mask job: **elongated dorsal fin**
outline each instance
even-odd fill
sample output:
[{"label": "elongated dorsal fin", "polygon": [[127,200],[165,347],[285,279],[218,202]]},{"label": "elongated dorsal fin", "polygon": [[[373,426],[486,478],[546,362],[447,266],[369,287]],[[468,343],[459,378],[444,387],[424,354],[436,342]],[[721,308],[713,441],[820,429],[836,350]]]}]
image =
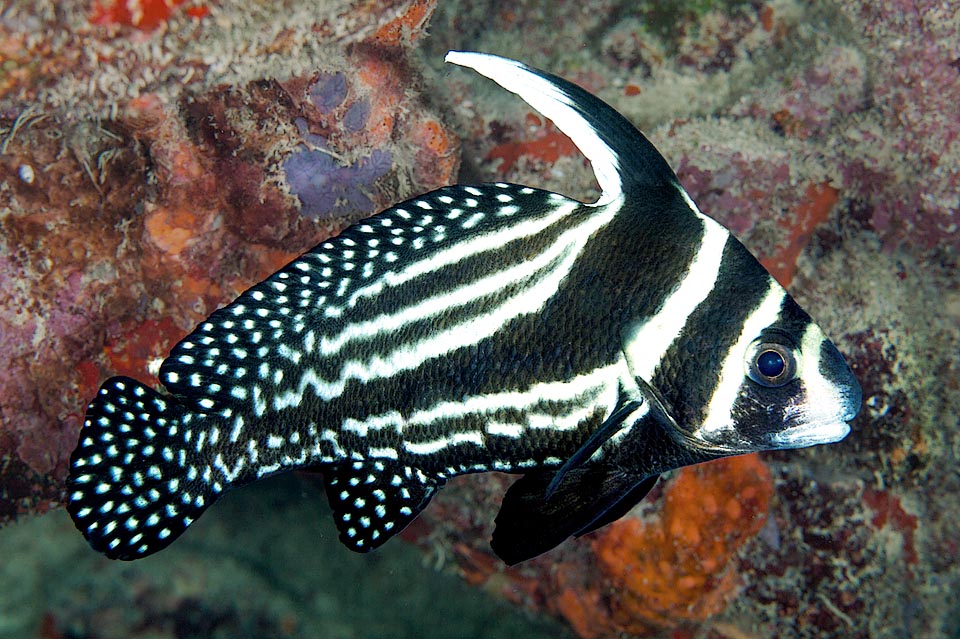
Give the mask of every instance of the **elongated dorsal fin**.
[{"label": "elongated dorsal fin", "polygon": [[603,101],[572,83],[551,74],[527,66],[519,62],[493,55],[473,52],[449,51],[445,57],[445,61],[461,66],[472,68],[517,95],[550,120],[569,137],[591,163],[602,193],[595,205],[607,204],[630,192],[645,188],[668,185],[679,187],[676,176],[665,160],[651,143],[626,119]]}]

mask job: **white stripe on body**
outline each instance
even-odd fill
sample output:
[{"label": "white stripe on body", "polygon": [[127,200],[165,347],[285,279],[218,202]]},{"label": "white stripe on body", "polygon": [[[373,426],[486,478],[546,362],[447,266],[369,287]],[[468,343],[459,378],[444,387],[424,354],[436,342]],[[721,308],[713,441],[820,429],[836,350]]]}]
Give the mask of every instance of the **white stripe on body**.
[{"label": "white stripe on body", "polygon": [[720,271],[723,254],[729,235],[726,229],[707,217],[699,216],[705,228],[700,244],[682,278],[663,302],[655,315],[635,325],[624,337],[624,350],[632,372],[638,378],[648,381],[652,380],[655,372],[665,355],[682,332],[690,316],[703,302],[714,288]]},{"label": "white stripe on body", "polygon": [[478,233],[437,252],[424,259],[419,259],[406,264],[402,269],[385,273],[375,281],[357,290],[350,295],[345,306],[328,305],[337,316],[347,308],[355,306],[359,299],[378,296],[384,289],[402,285],[415,278],[459,262],[469,257],[501,248],[505,242],[504,233],[509,233],[507,240],[512,240],[532,237],[544,231],[570,214],[580,203],[564,198],[556,200],[556,207],[547,215],[531,219],[527,219],[507,228],[499,228],[487,233]]},{"label": "white stripe on body", "polygon": [[[521,283],[546,267],[570,248],[571,236],[581,232],[579,227],[562,235],[559,240],[534,258],[478,279],[456,289],[440,292],[392,314],[382,314],[360,322],[348,323],[338,335],[320,337],[319,354],[326,356],[337,353],[345,344],[360,339],[367,339],[399,330],[408,324],[438,316],[452,309],[466,306],[511,285]],[[484,241],[470,241],[457,244],[433,257],[415,262],[399,273],[386,273],[378,284],[371,287],[371,296],[377,294],[386,286],[399,286],[415,277],[444,267],[479,253],[499,249],[507,241],[529,236],[530,227],[522,229],[522,235],[511,233],[505,238],[502,231],[477,238]],[[557,214],[549,219],[554,223],[569,215],[578,205],[571,202],[557,210]],[[532,225],[541,232],[548,225]]]},{"label": "white stripe on body", "polygon": [[[349,419],[344,421],[343,430],[366,438],[372,430],[391,429],[401,435],[403,449],[410,454],[421,455],[435,454],[451,446],[469,443],[480,446],[492,437],[504,437],[517,440],[533,430],[571,431],[600,411],[606,418],[617,406],[619,387],[633,385],[625,360],[621,359],[612,364],[600,367],[569,380],[538,383],[523,391],[510,391],[472,396],[458,402],[442,401],[429,408],[417,411],[405,419],[396,411],[371,416],[364,420]],[[450,433],[432,440],[415,442],[406,440],[406,435],[415,429],[427,427],[439,421],[466,418],[471,416],[491,416],[484,429]],[[500,410],[515,410],[524,413],[524,421],[517,423],[496,421],[493,417]],[[562,405],[557,413],[548,413],[536,408],[545,403]],[[377,450],[376,456],[393,456],[396,450]]]},{"label": "white stripe on body", "polygon": [[[276,411],[300,405],[308,387],[321,399],[327,401],[340,396],[351,379],[365,382],[387,378],[418,367],[429,359],[440,357],[460,348],[476,344],[494,335],[509,322],[524,315],[538,312],[555,293],[576,262],[592,235],[611,221],[617,213],[616,205],[600,208],[560,235],[543,253],[550,255],[556,263],[552,268],[536,270],[539,261],[528,262],[531,279],[527,286],[515,294],[500,301],[497,306],[436,333],[405,343],[397,343],[391,350],[375,354],[365,360],[352,359],[342,363],[338,376],[332,379],[324,379],[313,367],[302,370],[295,389],[284,392],[273,398],[272,409]],[[458,304],[475,297],[470,290],[474,283],[469,283],[433,300],[429,309],[431,313],[439,306]],[[397,323],[394,329],[398,333],[405,323]]]}]

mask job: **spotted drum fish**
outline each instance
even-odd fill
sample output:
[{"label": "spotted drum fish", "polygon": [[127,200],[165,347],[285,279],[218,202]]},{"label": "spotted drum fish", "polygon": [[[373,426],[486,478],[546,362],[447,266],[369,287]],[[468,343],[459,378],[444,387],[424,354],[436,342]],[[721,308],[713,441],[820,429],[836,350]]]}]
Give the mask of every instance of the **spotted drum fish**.
[{"label": "spotted drum fish", "polygon": [[811,319],[729,232],[699,211],[657,149],[611,106],[561,78],[497,56],[450,51],[446,61],[476,70],[525,100],[571,138],[591,163],[603,194],[591,205],[536,188],[503,183],[446,187],[401,203],[349,228],[304,254],[212,315],[175,346],[158,373],[165,394],[124,376],[108,379],[88,408],[68,480],[68,510],[90,545],[110,557],[131,561],[168,546],[226,490],[294,468],[320,469],[342,543],[359,553],[375,549],[409,524],[451,476],[488,471],[522,474],[504,496],[491,542],[496,554],[513,565],[618,519],[640,500],[666,470],[731,455],[822,444],[844,439],[861,403],[861,389],[840,353]]}]

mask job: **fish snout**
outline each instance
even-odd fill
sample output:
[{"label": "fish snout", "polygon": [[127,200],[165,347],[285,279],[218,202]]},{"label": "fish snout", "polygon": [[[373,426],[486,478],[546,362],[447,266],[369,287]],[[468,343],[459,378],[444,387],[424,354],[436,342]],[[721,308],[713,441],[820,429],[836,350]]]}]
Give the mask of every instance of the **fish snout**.
[{"label": "fish snout", "polygon": [[862,389],[851,368],[844,357],[831,341],[825,340],[822,345],[821,350],[819,372],[823,379],[836,390],[838,405],[838,411],[842,420],[848,422],[854,419],[860,410],[862,402]]}]

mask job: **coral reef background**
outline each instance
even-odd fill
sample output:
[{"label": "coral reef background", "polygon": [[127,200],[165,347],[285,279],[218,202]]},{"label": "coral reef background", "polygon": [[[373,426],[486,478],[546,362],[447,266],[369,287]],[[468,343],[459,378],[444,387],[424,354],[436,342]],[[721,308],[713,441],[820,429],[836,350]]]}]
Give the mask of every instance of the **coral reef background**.
[{"label": "coral reef background", "polygon": [[[624,636],[710,639],[768,637],[960,637],[958,530],[960,514],[960,283],[956,272],[960,242],[960,8],[943,1],[711,0],[472,3],[395,0],[242,2],[238,0],[12,0],[0,8],[0,527],[0,637],[369,636]],[[660,147],[701,209],[731,228],[816,318],[850,359],[864,388],[865,409],[840,445],[727,460],[674,473],[625,519],[511,570],[491,555],[487,542],[507,476],[489,474],[456,480],[397,543],[360,558],[339,547],[321,492],[310,476],[281,478],[232,494],[163,555],[132,564],[112,563],[90,552],[61,509],[62,483],[86,402],[106,376],[122,372],[149,382],[160,357],[204,316],[299,253],[354,221],[412,195],[454,182],[506,180],[550,189],[587,200],[597,191],[585,161],[551,123],[490,83],[440,63],[449,48],[489,51],[519,59],[573,79],[629,116]]]}]

